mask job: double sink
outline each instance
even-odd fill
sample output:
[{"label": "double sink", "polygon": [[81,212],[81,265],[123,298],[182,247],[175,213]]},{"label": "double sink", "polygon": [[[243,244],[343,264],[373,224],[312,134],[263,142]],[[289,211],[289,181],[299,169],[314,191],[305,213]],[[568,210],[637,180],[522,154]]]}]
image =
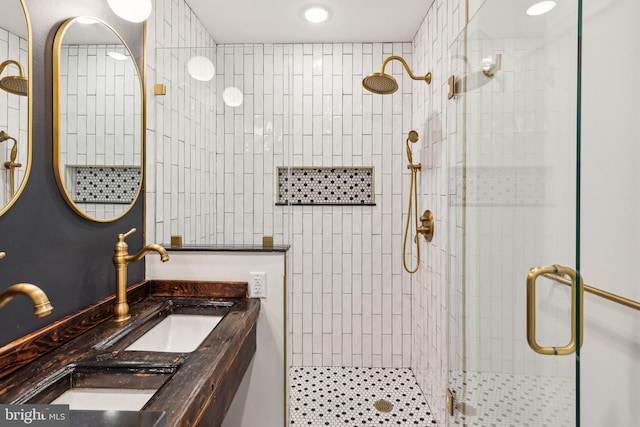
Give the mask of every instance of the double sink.
[{"label": "double sink", "polygon": [[233,301],[189,300],[165,300],[154,309],[143,313],[121,328],[101,339],[91,347],[96,356],[68,364],[42,379],[13,403],[36,403],[67,404],[71,410],[120,411],[140,411],[151,401],[161,388],[171,379],[191,353],[196,351],[233,306]]}]

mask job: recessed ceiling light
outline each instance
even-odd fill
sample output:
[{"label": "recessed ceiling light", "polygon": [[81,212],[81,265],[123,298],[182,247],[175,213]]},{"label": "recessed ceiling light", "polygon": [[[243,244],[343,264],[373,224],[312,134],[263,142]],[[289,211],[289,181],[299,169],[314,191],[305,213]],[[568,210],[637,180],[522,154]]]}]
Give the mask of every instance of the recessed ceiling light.
[{"label": "recessed ceiling light", "polygon": [[528,8],[526,13],[531,16],[536,16],[544,14],[552,10],[556,5],[556,1],[542,1],[532,5],[532,6]]},{"label": "recessed ceiling light", "polygon": [[321,23],[327,20],[329,16],[328,11],[322,7],[315,6],[305,10],[304,15],[305,19],[310,22],[315,23]]}]

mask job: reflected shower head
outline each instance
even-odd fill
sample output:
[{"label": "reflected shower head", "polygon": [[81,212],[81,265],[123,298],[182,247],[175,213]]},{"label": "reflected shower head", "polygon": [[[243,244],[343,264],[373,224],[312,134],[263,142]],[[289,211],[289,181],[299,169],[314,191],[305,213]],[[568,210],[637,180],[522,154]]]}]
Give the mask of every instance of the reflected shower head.
[{"label": "reflected shower head", "polygon": [[0,66],[0,75],[8,65],[12,64],[18,67],[19,72],[19,76],[7,76],[0,79],[0,88],[10,93],[22,96],[28,96],[28,79],[24,77],[24,73],[21,65],[17,61],[11,60],[5,60]]},{"label": "reflected shower head", "polygon": [[20,76],[8,76],[0,79],[0,88],[10,93],[22,96],[28,96],[28,79],[24,77]]},{"label": "reflected shower head", "polygon": [[0,142],[5,142],[3,141],[11,140],[16,141],[15,138],[14,138],[10,136],[3,130],[1,131],[0,132]]},{"label": "reflected shower head", "polygon": [[398,56],[390,56],[383,61],[381,72],[374,72],[368,75],[364,78],[362,83],[364,88],[373,93],[380,94],[391,94],[397,91],[398,87],[396,79],[392,76],[383,72],[388,62],[392,60],[397,60],[401,62],[410,77],[414,80],[423,80],[429,85],[431,81],[431,74],[430,72],[423,76],[418,77],[413,74],[404,59]]},{"label": "reflected shower head", "polygon": [[413,143],[417,142],[419,138],[417,131],[413,130],[411,130],[408,135],[408,137],[407,139]]}]

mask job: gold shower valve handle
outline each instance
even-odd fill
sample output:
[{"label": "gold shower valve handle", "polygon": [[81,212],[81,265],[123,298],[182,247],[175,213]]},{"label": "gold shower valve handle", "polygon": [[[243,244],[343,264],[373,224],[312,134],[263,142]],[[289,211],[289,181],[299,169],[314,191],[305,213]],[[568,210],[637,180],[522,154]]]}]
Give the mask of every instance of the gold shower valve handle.
[{"label": "gold shower valve handle", "polygon": [[421,234],[428,242],[432,241],[434,233],[434,219],[432,214],[430,210],[426,210],[420,218],[422,225],[417,227],[416,231]]}]

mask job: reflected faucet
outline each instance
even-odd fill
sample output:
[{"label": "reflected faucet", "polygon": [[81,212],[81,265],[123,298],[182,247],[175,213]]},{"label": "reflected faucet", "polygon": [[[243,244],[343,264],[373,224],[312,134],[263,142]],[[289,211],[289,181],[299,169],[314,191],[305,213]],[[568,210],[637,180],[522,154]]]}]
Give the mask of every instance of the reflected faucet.
[{"label": "reflected faucet", "polygon": [[4,167],[9,170],[10,176],[10,194],[12,198],[15,194],[15,168],[23,167],[21,163],[16,163],[18,144],[16,139],[10,136],[4,131],[0,131],[0,143],[9,140],[13,140],[14,144],[11,150],[10,159],[11,160],[4,163]]},{"label": "reflected faucet", "polygon": [[[0,308],[3,307],[11,301],[16,295],[23,294],[30,298],[34,306],[34,314],[38,317],[43,317],[50,314],[52,312],[53,308],[46,294],[38,286],[27,283],[18,283],[20,284],[15,284],[7,288],[0,293]],[[0,252],[0,259],[4,258],[6,254],[4,252]]]},{"label": "reflected faucet", "polygon": [[136,255],[128,255],[128,245],[124,240],[136,231],[136,228],[132,228],[128,233],[118,235],[118,241],[115,245],[114,252],[113,261],[116,268],[116,302],[114,312],[116,322],[122,322],[130,318],[129,311],[129,307],[126,296],[127,272],[127,267],[128,263],[138,261],[144,257],[149,251],[155,251],[160,254],[162,262],[167,262],[169,257],[165,249],[161,246],[157,244],[149,244],[140,250]]}]

